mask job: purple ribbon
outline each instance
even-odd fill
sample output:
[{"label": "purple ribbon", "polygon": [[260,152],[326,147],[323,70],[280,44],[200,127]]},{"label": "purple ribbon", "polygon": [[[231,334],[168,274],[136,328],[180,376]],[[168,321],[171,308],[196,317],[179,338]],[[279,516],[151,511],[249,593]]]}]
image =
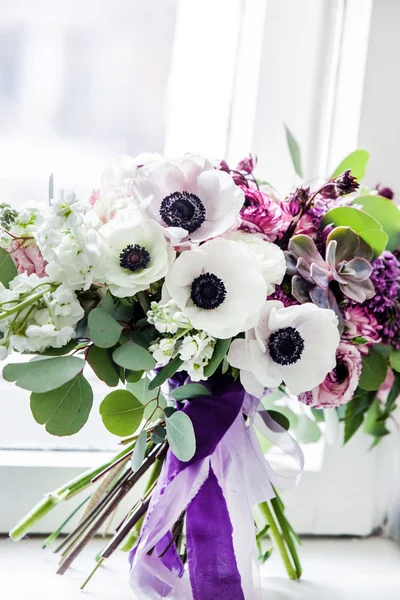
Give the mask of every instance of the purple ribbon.
[{"label": "purple ribbon", "polygon": [[[131,554],[131,586],[137,600],[157,600],[164,598],[179,600],[257,600],[260,596],[253,583],[256,560],[256,553],[252,511],[252,505],[274,496],[270,481],[274,474],[262,454],[252,425],[247,425],[242,414],[244,400],[246,413],[255,412],[255,402],[251,402],[240,383],[224,377],[211,379],[207,383],[212,395],[197,398],[186,404],[183,410],[192,420],[196,437],[196,453],[190,462],[182,463],[169,451],[158,483],[153,495],[138,544]],[[185,510],[188,569],[184,567],[172,538],[171,529]]]}]

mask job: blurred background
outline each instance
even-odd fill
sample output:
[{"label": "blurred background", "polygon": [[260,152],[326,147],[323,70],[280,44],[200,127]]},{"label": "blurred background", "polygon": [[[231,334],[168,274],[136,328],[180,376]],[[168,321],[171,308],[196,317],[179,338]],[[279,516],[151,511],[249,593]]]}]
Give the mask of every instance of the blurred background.
[{"label": "blurred background", "polygon": [[[284,124],[288,125],[300,144],[306,181],[330,174],[344,156],[359,146],[372,154],[365,183],[373,188],[378,184],[389,186],[400,198],[399,139],[400,0],[146,0],[0,0],[0,201],[19,205],[28,200],[47,201],[48,177],[53,171],[56,186],[74,190],[84,198],[99,184],[101,171],[118,154],[136,154],[147,151],[173,155],[190,151],[226,159],[231,166],[249,152],[258,157],[257,174],[285,195],[296,182],[286,143]],[[338,445],[328,446],[322,438],[306,448],[306,470],[301,487],[286,496],[290,518],[301,533],[367,535],[376,532],[400,536],[399,488],[399,432],[368,453],[369,441],[360,433],[343,449]],[[98,454],[115,446],[116,439],[103,428],[95,409],[87,426],[71,440],[51,438],[30,416],[28,393],[0,382],[0,486],[4,491],[0,500],[0,532],[6,532],[39,497],[84,468],[99,461]],[[49,518],[40,531],[48,531],[55,525]],[[10,411],[16,425],[10,427]],[[26,476],[32,484],[26,490]]]}]

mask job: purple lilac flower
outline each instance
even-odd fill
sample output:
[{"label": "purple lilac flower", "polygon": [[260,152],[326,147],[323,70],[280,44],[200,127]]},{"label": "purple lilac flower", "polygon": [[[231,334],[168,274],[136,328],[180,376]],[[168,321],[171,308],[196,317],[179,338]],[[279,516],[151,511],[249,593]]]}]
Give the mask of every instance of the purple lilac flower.
[{"label": "purple lilac flower", "polygon": [[373,269],[370,278],[374,285],[376,293],[374,297],[367,302],[367,305],[373,313],[385,313],[396,304],[400,288],[400,267],[398,261],[394,255],[390,251],[385,251],[379,257],[372,262]]},{"label": "purple lilac flower", "polygon": [[383,327],[381,332],[382,342],[386,344],[392,345],[395,350],[400,350],[400,306],[398,305],[393,308],[378,316]]},{"label": "purple lilac flower", "polygon": [[[284,286],[276,285],[274,293],[268,296],[268,300],[275,300],[279,301],[283,303],[285,308],[291,306],[300,304],[292,295],[291,295],[289,291],[285,291]],[[290,291],[290,283],[289,285],[289,289]]]}]

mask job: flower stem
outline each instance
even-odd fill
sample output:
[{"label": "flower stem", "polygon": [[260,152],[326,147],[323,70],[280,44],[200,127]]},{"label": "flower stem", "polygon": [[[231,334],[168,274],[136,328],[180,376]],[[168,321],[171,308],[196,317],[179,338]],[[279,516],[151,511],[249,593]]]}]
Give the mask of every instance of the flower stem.
[{"label": "flower stem", "polygon": [[36,523],[42,519],[46,515],[62,501],[68,499],[73,495],[90,485],[94,477],[106,469],[108,466],[113,465],[117,462],[124,456],[133,450],[134,443],[127,446],[118,454],[105,463],[95,468],[89,470],[78,476],[53,492],[45,496],[11,531],[10,536],[13,541],[18,541],[28,533]]},{"label": "flower stem", "polygon": [[137,298],[142,309],[145,315],[147,315],[147,313],[150,309],[150,303],[147,295],[145,291],[141,291],[137,293]]},{"label": "flower stem", "polygon": [[277,498],[274,498],[270,501],[282,531],[283,536],[292,558],[293,562],[295,566],[296,574],[297,575],[296,579],[300,579],[302,573],[302,569],[295,545],[290,532],[285,515],[282,511],[281,506]]},{"label": "flower stem", "polygon": [[272,513],[269,506],[268,502],[264,502],[259,505],[260,509],[269,526],[271,535],[276,546],[280,553],[287,572],[290,579],[298,579],[298,574],[294,569],[285,546],[284,537],[278,528]]},{"label": "flower stem", "polygon": [[12,314],[17,313],[29,306],[33,304],[38,300],[39,300],[43,297],[45,293],[50,291],[55,287],[52,286],[48,289],[30,296],[15,306],[9,309],[4,309],[0,314],[0,320],[4,319],[8,317]]}]

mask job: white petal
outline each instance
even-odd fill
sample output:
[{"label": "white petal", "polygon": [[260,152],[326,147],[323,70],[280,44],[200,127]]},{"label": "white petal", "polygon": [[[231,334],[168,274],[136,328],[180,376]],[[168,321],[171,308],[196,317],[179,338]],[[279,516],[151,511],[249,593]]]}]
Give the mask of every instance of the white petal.
[{"label": "white petal", "polygon": [[259,382],[251,372],[245,370],[241,370],[240,375],[240,380],[245,390],[250,394],[257,398],[261,398],[264,392],[265,386]]}]

